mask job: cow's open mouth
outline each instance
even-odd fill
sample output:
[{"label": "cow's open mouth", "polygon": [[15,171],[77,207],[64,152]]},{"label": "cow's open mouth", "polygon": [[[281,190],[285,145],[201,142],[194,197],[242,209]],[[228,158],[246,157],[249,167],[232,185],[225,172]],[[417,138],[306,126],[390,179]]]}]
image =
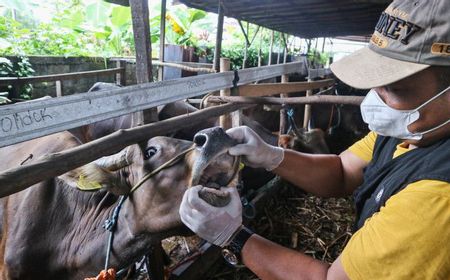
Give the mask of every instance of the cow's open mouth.
[{"label": "cow's open mouth", "polygon": [[221,155],[215,160],[209,164],[201,171],[193,172],[201,175],[193,178],[192,185],[201,185],[204,187],[199,191],[199,196],[211,205],[218,207],[222,207],[228,204],[230,200],[229,194],[223,191],[223,187],[234,187],[232,184],[238,172],[238,168],[239,162],[237,157],[232,157],[227,154]]},{"label": "cow's open mouth", "polygon": [[220,162],[221,160],[225,161],[223,158],[226,156],[221,156],[217,161],[210,164],[204,169],[198,183],[206,187],[215,189],[219,189],[222,187],[229,185],[236,175],[235,166],[237,160],[236,158],[228,159],[224,162]]},{"label": "cow's open mouth", "polygon": [[228,136],[220,126],[199,131],[194,137],[194,142],[197,148],[195,150],[196,155],[192,168],[191,186],[202,184],[203,188],[198,195],[210,204],[218,207],[227,205],[230,199],[229,194],[220,189],[230,185],[237,173],[239,166],[239,162],[238,158],[228,154],[228,149],[236,144],[236,141]]},{"label": "cow's open mouth", "polygon": [[203,186],[203,187],[198,194],[200,198],[201,198],[210,204],[217,207],[221,207],[226,206],[230,201],[230,197],[228,192],[224,192],[223,188],[228,187],[236,187],[231,185],[231,183],[235,178],[238,172],[239,164],[238,158],[234,157],[233,160],[233,164],[226,170],[217,172],[216,164],[210,164],[204,171],[200,179],[199,184]]}]

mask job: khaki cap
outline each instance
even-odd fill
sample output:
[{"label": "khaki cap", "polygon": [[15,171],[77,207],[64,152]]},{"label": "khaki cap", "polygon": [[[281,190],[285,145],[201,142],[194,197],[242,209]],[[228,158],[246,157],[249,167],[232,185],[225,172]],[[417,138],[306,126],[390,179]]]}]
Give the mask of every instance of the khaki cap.
[{"label": "khaki cap", "polygon": [[394,0],[382,14],[376,26],[368,47],[362,49],[332,64],[331,69],[336,76],[345,83],[355,88],[366,89],[387,85],[405,78],[427,68],[432,65],[450,66],[450,0]]}]

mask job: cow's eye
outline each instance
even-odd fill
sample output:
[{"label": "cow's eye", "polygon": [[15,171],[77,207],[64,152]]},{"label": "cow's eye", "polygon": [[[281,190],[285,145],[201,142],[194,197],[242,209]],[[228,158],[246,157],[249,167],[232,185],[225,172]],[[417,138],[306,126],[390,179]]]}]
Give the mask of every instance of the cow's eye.
[{"label": "cow's eye", "polygon": [[145,151],[144,155],[144,159],[148,160],[149,159],[157,153],[157,148],[152,146],[148,148]]}]

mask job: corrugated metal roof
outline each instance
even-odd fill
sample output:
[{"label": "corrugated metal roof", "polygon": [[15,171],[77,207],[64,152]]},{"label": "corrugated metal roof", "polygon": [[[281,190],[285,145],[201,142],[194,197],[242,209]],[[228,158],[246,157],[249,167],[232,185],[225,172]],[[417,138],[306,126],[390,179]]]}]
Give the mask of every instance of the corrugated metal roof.
[{"label": "corrugated metal roof", "polygon": [[[302,38],[329,37],[355,35],[367,35],[372,33],[375,25],[381,13],[392,0],[274,0],[223,0],[224,12],[225,16],[247,21],[267,28],[298,36]],[[177,0],[190,7],[212,12],[217,13],[219,0]]]}]

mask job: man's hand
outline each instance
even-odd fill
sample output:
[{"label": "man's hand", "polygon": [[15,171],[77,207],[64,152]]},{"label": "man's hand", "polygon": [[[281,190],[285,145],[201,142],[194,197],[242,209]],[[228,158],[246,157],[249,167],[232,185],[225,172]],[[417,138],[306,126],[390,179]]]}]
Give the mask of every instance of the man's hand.
[{"label": "man's hand", "polygon": [[199,197],[198,193],[202,186],[198,185],[190,188],[186,191],[183,197],[179,212],[182,222],[200,237],[211,243],[221,247],[223,247],[229,244],[231,238],[241,225],[242,223],[242,207],[240,198],[237,189],[233,187],[225,187],[220,190],[230,194],[231,199],[230,203],[223,207],[216,207],[209,204]]},{"label": "man's hand", "polygon": [[270,171],[278,167],[284,158],[284,151],[282,148],[273,146],[266,143],[251,129],[246,126],[239,126],[241,127],[232,128],[226,131],[228,135],[238,141],[239,144],[229,149],[229,154],[235,156],[243,155],[243,163],[254,168],[264,168],[269,171]]}]

